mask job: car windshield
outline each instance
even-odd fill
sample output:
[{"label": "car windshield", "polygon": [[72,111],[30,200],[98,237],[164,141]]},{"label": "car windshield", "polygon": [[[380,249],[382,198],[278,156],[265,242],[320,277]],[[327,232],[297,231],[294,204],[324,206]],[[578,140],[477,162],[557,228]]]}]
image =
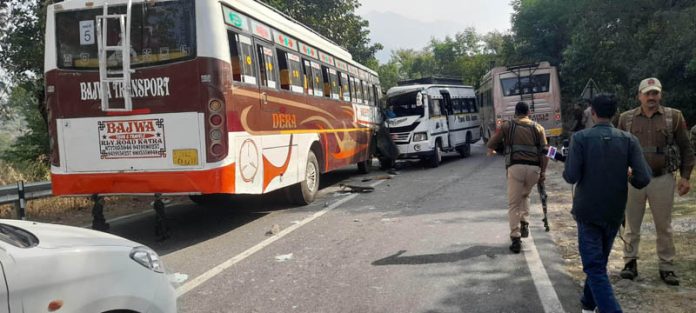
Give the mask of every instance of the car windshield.
[{"label": "car windshield", "polygon": [[548,92],[549,90],[550,74],[541,74],[537,75],[501,79],[501,82],[504,96],[514,96],[526,94],[530,94]]},{"label": "car windshield", "polygon": [[9,244],[22,248],[27,248],[32,247],[38,245],[38,238],[31,233],[27,231],[17,227],[6,224],[0,223],[0,240]]},{"label": "car windshield", "polygon": [[[181,0],[177,1],[155,2],[144,4],[134,4],[132,8],[131,43],[131,63],[133,67],[161,64],[186,59],[193,58],[196,53],[194,5],[194,0]],[[95,69],[99,67],[96,31],[96,17],[103,14],[102,8],[87,10],[60,12],[56,14],[56,36],[58,67],[65,69]],[[106,36],[108,46],[116,46],[121,44],[120,26],[118,20],[110,19]],[[107,66],[116,67],[120,66],[121,60],[120,52],[110,52],[107,56]],[[122,5],[110,7],[109,14],[125,14],[126,7]]]},{"label": "car windshield", "polygon": [[394,113],[391,117],[412,116],[424,116],[424,105],[416,105],[417,94],[418,96],[419,91],[415,91],[407,93],[389,97],[387,100],[387,114]]}]

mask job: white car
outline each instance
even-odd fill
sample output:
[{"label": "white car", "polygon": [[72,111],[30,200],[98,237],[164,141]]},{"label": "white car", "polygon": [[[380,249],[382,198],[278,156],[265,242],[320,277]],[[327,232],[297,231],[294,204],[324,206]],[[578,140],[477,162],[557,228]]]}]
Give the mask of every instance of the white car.
[{"label": "white car", "polygon": [[82,228],[32,222],[0,219],[0,313],[11,312],[84,312],[95,313],[110,312],[165,313],[176,312],[176,294],[159,257],[154,251],[137,243],[117,236]]}]

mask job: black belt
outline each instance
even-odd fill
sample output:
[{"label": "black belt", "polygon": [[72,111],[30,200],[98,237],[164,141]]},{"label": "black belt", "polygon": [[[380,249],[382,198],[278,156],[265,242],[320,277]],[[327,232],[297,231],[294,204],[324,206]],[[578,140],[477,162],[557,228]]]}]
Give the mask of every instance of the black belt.
[{"label": "black belt", "polygon": [[510,166],[518,164],[526,165],[539,166],[540,166],[540,162],[536,161],[520,160],[511,160],[510,165]]}]

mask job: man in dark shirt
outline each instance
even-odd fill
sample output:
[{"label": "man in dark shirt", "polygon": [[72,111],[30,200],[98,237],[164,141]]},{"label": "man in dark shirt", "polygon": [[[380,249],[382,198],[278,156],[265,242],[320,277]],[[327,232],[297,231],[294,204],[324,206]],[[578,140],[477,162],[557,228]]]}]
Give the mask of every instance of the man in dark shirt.
[{"label": "man in dark shirt", "polygon": [[[596,124],[593,128],[575,133],[572,138],[563,176],[568,183],[577,184],[572,211],[577,223],[579,250],[586,278],[581,302],[583,307],[583,312],[592,312],[597,307],[601,313],[622,312],[620,306],[614,297],[613,290],[608,278],[606,267],[614,239],[623,220],[628,190],[628,182],[636,188],[644,188],[650,181],[651,173],[636,137],[627,132],[621,131],[612,126],[611,117],[615,114],[617,105],[612,96],[600,95],[592,102],[592,114]],[[628,177],[629,168],[632,168],[632,175]]]}]

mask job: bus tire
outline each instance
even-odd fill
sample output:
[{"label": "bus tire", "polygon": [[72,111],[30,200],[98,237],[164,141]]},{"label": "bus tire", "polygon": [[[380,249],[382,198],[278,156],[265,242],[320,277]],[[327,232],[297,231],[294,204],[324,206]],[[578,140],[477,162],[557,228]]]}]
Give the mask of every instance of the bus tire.
[{"label": "bus tire", "polygon": [[320,168],[316,157],[313,151],[309,151],[304,179],[299,183],[288,187],[288,198],[292,204],[301,205],[306,205],[311,203],[314,201],[319,189],[320,177]]},{"label": "bus tire", "polygon": [[435,168],[440,166],[442,159],[441,145],[440,141],[436,141],[436,145],[432,156],[430,157],[429,162],[430,167]]},{"label": "bus tire", "polygon": [[464,145],[460,146],[457,150],[462,158],[466,158],[470,156],[471,154],[471,133],[467,133],[466,137],[466,141]]},{"label": "bus tire", "polygon": [[361,174],[367,174],[370,172],[372,164],[372,158],[371,156],[367,159],[365,160],[357,163],[358,168],[358,172]]}]

